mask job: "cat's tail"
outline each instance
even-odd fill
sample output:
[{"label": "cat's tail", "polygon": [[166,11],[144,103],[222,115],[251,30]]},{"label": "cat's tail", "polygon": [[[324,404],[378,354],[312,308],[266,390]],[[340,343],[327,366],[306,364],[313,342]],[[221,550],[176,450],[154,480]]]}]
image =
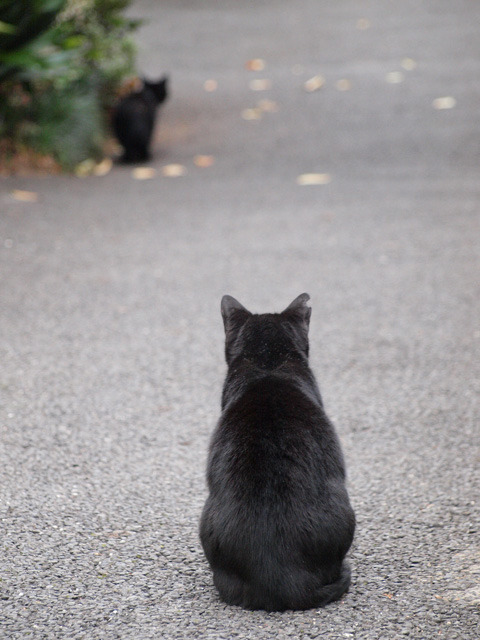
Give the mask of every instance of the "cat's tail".
[{"label": "cat's tail", "polygon": [[291,585],[284,585],[275,589],[270,582],[257,583],[252,589],[252,585],[246,585],[240,598],[240,602],[225,600],[231,604],[239,604],[248,609],[262,609],[268,611],[303,610],[318,608],[322,607],[341,598],[343,594],[347,592],[351,581],[351,573],[349,565],[343,562],[338,580],[312,589],[306,589],[304,584],[292,591]]},{"label": "cat's tail", "polygon": [[341,598],[343,594],[348,591],[351,581],[351,571],[349,565],[344,562],[341,568],[341,572],[339,578],[336,582],[324,585],[316,590],[315,597],[316,603],[313,607],[322,607]]}]

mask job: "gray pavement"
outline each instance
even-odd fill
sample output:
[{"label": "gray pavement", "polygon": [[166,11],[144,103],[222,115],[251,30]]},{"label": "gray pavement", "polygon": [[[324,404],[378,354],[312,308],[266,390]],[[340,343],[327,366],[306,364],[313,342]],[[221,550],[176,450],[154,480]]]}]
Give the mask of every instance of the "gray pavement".
[{"label": "gray pavement", "polygon": [[[130,169],[117,166],[105,177],[19,177],[0,180],[0,534],[2,549],[0,592],[0,637],[8,639],[228,639],[232,638],[477,639],[480,625],[479,476],[479,295],[480,5],[466,0],[406,0],[397,3],[380,0],[234,2],[142,0],[130,12],[149,19],[138,35],[141,65],[150,76],[170,71],[173,96],[163,111],[155,142],[154,179],[133,180]],[[349,490],[359,523],[351,558],[354,584],[345,599],[322,610],[276,614],[248,612],[219,603],[198,539],[198,518],[205,496],[204,468],[209,435],[217,418],[223,373],[223,332],[219,309],[221,295],[229,292],[254,311],[280,310],[303,290],[312,295],[311,358],[329,412],[342,438],[349,472]],[[300,187],[296,176],[309,173],[330,174],[329,184]],[[162,177],[161,168],[176,162],[187,167],[183,178]],[[259,120],[243,120],[242,110],[256,107],[261,99],[266,109]],[[317,92],[305,92],[303,82],[320,73],[326,82]],[[37,193],[38,202],[21,202],[11,194],[16,188]],[[215,163],[204,169],[193,164],[196,154],[214,155]],[[265,61],[264,71],[248,71],[244,63],[257,57]],[[271,81],[271,89],[252,91],[252,79]],[[208,79],[218,82],[216,92],[203,89]]]}]

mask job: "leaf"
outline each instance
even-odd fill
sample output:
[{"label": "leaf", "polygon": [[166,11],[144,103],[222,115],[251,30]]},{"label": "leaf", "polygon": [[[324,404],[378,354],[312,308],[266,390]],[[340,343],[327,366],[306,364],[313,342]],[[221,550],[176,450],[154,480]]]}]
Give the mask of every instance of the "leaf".
[{"label": "leaf", "polygon": [[151,167],[138,167],[132,170],[132,177],[137,180],[145,180],[153,178],[156,174],[156,170]]},{"label": "leaf", "polygon": [[330,183],[332,179],[330,174],[326,173],[306,173],[298,176],[296,181],[298,185],[302,186],[325,185]]},{"label": "leaf", "polygon": [[0,21],[0,33],[8,34],[12,34],[16,32],[16,27],[7,23]]},{"label": "leaf", "polygon": [[100,177],[107,175],[111,170],[113,164],[111,158],[106,158],[100,162],[101,163],[96,164],[93,170],[93,175]]},{"label": "leaf", "polygon": [[320,75],[316,75],[311,78],[304,83],[304,87],[305,91],[309,92],[313,92],[318,90],[325,85],[325,78]]},{"label": "leaf", "polygon": [[11,194],[14,199],[18,201],[27,202],[38,202],[38,195],[36,192],[14,189]]},{"label": "leaf", "polygon": [[162,166],[162,175],[165,177],[181,177],[186,175],[187,171],[185,166],[180,164],[171,164]]},{"label": "leaf", "polygon": [[92,174],[95,168],[96,162],[91,158],[87,158],[81,162],[76,165],[74,169],[75,174],[77,177],[84,178]]},{"label": "leaf", "polygon": [[255,58],[255,59],[248,60],[245,64],[246,69],[252,71],[260,71],[265,69],[266,65],[265,61],[263,59],[259,58]]},{"label": "leaf", "polygon": [[433,108],[440,110],[451,109],[456,106],[456,99],[452,96],[447,96],[441,97],[435,99],[432,103]]},{"label": "leaf", "polygon": [[218,86],[218,82],[213,79],[209,79],[204,82],[203,89],[208,92],[213,92],[217,90]]},{"label": "leaf", "polygon": [[68,50],[69,49],[74,49],[79,47],[83,45],[87,40],[85,36],[81,35],[73,35],[64,39],[63,44],[63,48]]},{"label": "leaf", "polygon": [[207,168],[213,165],[215,161],[215,158],[211,155],[196,155],[193,160],[195,165],[201,168]]}]

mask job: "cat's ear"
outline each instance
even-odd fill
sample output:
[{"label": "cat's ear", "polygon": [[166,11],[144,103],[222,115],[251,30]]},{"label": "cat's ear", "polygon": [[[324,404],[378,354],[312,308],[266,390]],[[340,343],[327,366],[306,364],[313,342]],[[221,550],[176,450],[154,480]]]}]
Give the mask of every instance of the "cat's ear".
[{"label": "cat's ear", "polygon": [[231,332],[239,329],[252,314],[239,302],[234,297],[227,295],[223,295],[221,302],[221,312],[227,337]]},{"label": "cat's ear", "polygon": [[167,75],[165,75],[156,83],[155,90],[159,103],[163,102],[168,96],[168,89],[169,79]]},{"label": "cat's ear", "polygon": [[282,316],[290,317],[299,320],[303,324],[305,329],[308,331],[311,314],[311,308],[306,304],[310,299],[309,294],[303,293],[293,300],[291,304],[282,312]]}]

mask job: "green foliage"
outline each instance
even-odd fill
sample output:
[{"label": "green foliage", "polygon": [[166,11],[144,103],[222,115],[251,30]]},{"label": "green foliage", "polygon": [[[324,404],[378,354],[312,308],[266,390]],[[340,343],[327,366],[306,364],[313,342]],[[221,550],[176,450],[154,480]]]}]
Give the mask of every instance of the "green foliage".
[{"label": "green foliage", "polygon": [[56,43],[62,50],[72,55],[72,66],[81,77],[96,75],[107,103],[114,90],[126,76],[134,72],[134,45],[128,34],[139,25],[138,21],[128,20],[120,13],[130,4],[130,0],[70,0],[64,13],[60,17],[54,34]]},{"label": "green foliage", "polygon": [[104,133],[102,125],[103,114],[95,92],[87,85],[83,86],[76,82],[71,89],[60,91],[50,91],[41,93],[35,102],[34,117],[22,123],[22,138],[27,144],[42,154],[53,154],[60,165],[67,169],[72,169],[78,164],[87,158],[98,158],[101,154]]},{"label": "green foliage", "polygon": [[67,0],[33,0],[26,2],[19,0],[2,0],[0,7],[1,20],[4,25],[8,25],[11,28],[3,29],[0,38],[0,51],[17,49],[49,28],[55,19],[57,15],[65,6]]},{"label": "green foliage", "polygon": [[0,137],[8,138],[15,143],[28,145],[39,152],[53,155],[65,169],[70,169],[86,158],[100,156],[106,133],[105,111],[113,102],[116,90],[125,78],[134,73],[134,45],[128,34],[139,24],[124,17],[121,12],[130,4],[129,0],[0,0]]},{"label": "green foliage", "polygon": [[67,0],[39,0],[28,2],[21,0],[2,0],[0,7],[0,23],[2,27],[0,31],[0,80],[12,75],[22,69],[42,65],[42,59],[37,55],[36,46],[28,47],[29,43],[34,43],[39,36],[50,28],[59,12],[64,8]]}]

